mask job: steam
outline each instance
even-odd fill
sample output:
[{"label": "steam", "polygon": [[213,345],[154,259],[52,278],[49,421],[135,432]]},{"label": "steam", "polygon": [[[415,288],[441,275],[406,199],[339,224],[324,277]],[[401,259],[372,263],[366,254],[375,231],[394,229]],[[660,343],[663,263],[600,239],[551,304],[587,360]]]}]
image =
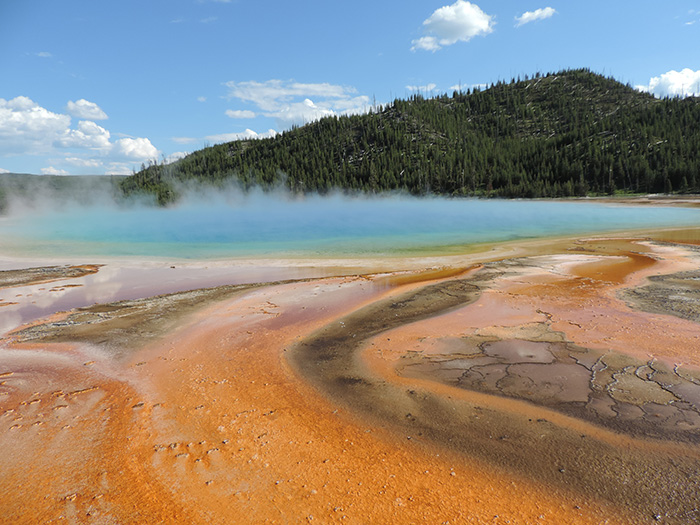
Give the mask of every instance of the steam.
[{"label": "steam", "polygon": [[107,179],[86,180],[70,189],[46,189],[44,180],[34,188],[25,187],[21,195],[9,199],[5,217],[0,220],[0,241],[5,256],[17,253],[81,256],[123,256],[204,259],[239,257],[280,257],[412,255],[464,252],[465,245],[543,236],[599,232],[620,229],[698,224],[700,210],[677,208],[639,208],[575,202],[456,199],[437,197],[412,197],[402,194],[363,195],[342,193],[298,195],[281,185],[272,189],[244,189],[233,181],[222,187],[183,184],[175,189],[182,196],[175,205],[164,208],[156,206],[153,198],[146,196],[125,199]]},{"label": "steam", "polygon": [[0,216],[13,217],[29,214],[38,214],[55,213],[65,210],[78,208],[128,205],[127,201],[122,196],[117,184],[121,177],[99,176],[47,176],[8,174],[0,174]]}]

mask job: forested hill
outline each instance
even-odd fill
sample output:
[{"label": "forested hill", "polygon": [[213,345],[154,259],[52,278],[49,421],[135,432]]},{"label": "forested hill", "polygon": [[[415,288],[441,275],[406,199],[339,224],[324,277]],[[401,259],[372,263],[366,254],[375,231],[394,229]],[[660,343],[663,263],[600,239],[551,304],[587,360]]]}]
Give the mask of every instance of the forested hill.
[{"label": "forested hill", "polygon": [[551,197],[622,192],[697,192],[700,188],[700,98],[660,100],[616,81],[585,70],[569,70],[472,90],[426,99],[416,94],[408,100],[397,100],[365,115],[326,118],[286,132],[274,138],[232,142],[205,148],[169,165],[151,165],[121,182],[125,194],[142,191],[156,193],[161,204],[175,200],[179,181],[199,180],[217,185],[234,176],[245,187],[284,184],[294,191],[326,191],[336,188],[365,191],[401,190],[416,194],[433,194],[514,197]]}]

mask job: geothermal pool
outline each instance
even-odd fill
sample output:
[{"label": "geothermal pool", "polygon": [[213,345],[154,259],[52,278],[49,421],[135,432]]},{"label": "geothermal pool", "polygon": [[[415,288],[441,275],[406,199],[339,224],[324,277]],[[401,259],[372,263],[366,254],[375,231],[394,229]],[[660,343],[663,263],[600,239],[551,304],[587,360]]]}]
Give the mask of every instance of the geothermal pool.
[{"label": "geothermal pool", "polygon": [[[24,284],[10,271],[0,289],[0,443],[0,504],[13,522],[98,519],[123,522],[259,523],[265,521],[375,522],[572,523],[692,523],[700,518],[700,354],[697,343],[699,249],[675,240],[697,242],[699,209],[629,206],[582,202],[320,197],[300,199],[266,195],[191,200],[170,209],[109,204],[18,210],[0,219],[0,269],[18,269]],[[87,271],[79,277],[54,277],[77,267]],[[612,230],[641,232],[608,235]]]},{"label": "geothermal pool", "polygon": [[146,206],[121,207],[104,203],[59,209],[49,206],[15,211],[0,219],[0,240],[3,256],[120,256],[210,259],[237,257],[267,257],[366,256],[439,254],[463,251],[465,245],[541,237],[635,229],[692,226],[700,225],[700,210],[690,208],[629,206],[573,201],[521,201],[398,197],[355,198],[342,196],[292,198],[288,196],[254,194],[222,197],[192,198],[177,206],[165,209]]}]

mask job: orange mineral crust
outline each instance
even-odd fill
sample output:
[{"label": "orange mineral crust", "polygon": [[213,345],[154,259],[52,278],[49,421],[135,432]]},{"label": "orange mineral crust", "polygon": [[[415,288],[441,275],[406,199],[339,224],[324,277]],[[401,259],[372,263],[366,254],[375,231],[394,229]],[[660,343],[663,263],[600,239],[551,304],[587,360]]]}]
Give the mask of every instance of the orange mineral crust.
[{"label": "orange mineral crust", "polygon": [[[188,310],[156,335],[150,328],[151,317],[135,318],[145,305],[129,303],[129,318],[118,318],[119,303],[76,316],[57,316],[44,328],[33,326],[30,337],[10,333],[0,351],[0,512],[7,523],[539,523],[692,523],[696,518],[699,460],[694,382],[700,359],[694,352],[700,330],[693,320],[659,312],[654,292],[627,299],[619,293],[646,284],[646,277],[697,269],[694,251],[681,246],[620,239],[580,241],[528,256],[447,270],[285,282],[212,294],[200,305],[188,296]],[[475,361],[492,375],[510,366],[509,383],[474,380]],[[136,344],[119,331],[141,329],[145,344]],[[166,303],[159,303],[158,317],[170,315]],[[99,324],[109,312],[112,328]],[[627,411],[618,418],[605,415],[616,410]],[[591,370],[589,384],[580,380]]]}]

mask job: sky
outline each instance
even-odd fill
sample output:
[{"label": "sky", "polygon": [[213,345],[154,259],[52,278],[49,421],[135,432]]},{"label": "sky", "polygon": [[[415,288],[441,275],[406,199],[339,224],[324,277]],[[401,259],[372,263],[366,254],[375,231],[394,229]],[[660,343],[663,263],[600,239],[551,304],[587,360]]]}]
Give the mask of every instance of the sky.
[{"label": "sky", "polygon": [[429,96],[561,69],[585,67],[661,97],[700,95],[700,0],[475,0],[389,0],[383,1],[283,0],[0,0],[0,172],[47,174],[126,174],[151,161],[171,161],[202,147],[239,138],[270,136],[324,116],[358,113],[417,92]]}]

